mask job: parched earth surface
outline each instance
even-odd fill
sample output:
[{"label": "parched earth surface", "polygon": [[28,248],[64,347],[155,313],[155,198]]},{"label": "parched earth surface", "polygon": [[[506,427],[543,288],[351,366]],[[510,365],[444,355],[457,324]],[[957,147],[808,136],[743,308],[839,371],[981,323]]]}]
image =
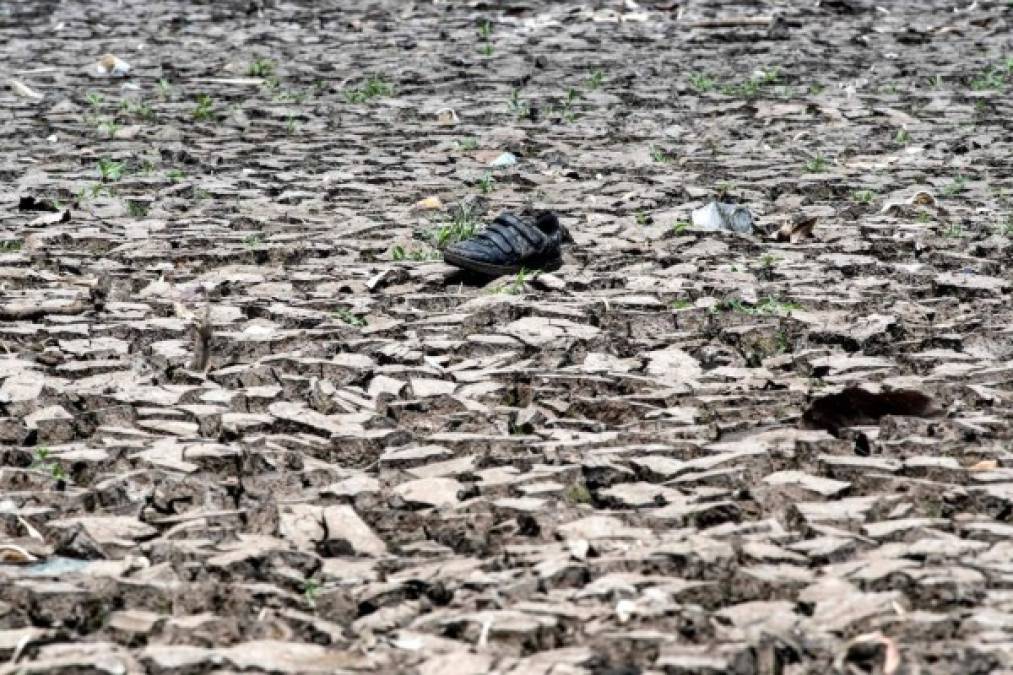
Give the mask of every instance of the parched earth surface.
[{"label": "parched earth surface", "polygon": [[[0,347],[0,673],[372,672],[465,675],[485,673],[1013,673],[1013,345],[1010,134],[1013,9],[1005,2],[649,2],[258,2],[29,2],[0,4]],[[562,270],[485,282],[456,275],[435,249],[503,210],[553,208],[573,234]],[[752,235],[692,226],[691,212],[713,199],[746,205],[756,218]],[[128,78],[98,77],[93,65],[108,51],[133,66]]]}]

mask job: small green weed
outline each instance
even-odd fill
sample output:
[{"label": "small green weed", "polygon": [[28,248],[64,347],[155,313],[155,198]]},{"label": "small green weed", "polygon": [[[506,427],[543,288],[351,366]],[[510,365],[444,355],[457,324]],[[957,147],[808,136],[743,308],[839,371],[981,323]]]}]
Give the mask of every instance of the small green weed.
[{"label": "small green weed", "polygon": [[669,152],[661,147],[652,145],[650,148],[650,156],[653,161],[659,163],[669,163],[673,159]]},{"label": "small green weed", "polygon": [[907,145],[910,141],[911,137],[909,132],[906,129],[902,128],[897,131],[897,132],[893,141],[899,145]]},{"label": "small green weed", "polygon": [[943,187],[941,191],[944,196],[951,197],[966,190],[968,179],[962,175],[958,174],[951,183]]},{"label": "small green weed", "polygon": [[755,305],[748,305],[737,299],[727,299],[713,306],[712,311],[725,311],[751,315],[774,315],[783,314],[802,309],[801,305],[769,296]]},{"label": "small green weed", "polygon": [[943,502],[937,499],[923,500],[919,500],[919,501],[925,516],[936,519],[943,518],[946,513]]},{"label": "small green weed", "polygon": [[971,89],[975,91],[980,91],[993,90],[1002,91],[1005,87],[1008,71],[1005,72],[998,67],[992,67],[989,68],[980,75],[971,81]]},{"label": "small green weed", "polygon": [[100,107],[104,101],[104,96],[99,93],[95,92],[89,92],[85,98],[86,102],[93,108],[96,109]]},{"label": "small green weed", "polygon": [[355,88],[344,90],[344,96],[347,102],[355,104],[368,102],[370,100],[379,97],[392,95],[393,90],[392,86],[388,83],[380,76],[373,75],[362,84]]},{"label": "small green weed", "polygon": [[689,308],[694,306],[694,303],[688,300],[684,299],[679,299],[672,301],[671,306],[674,310],[680,310]]},{"label": "small green weed", "polygon": [[350,310],[346,308],[339,308],[333,312],[333,316],[346,324],[356,327],[363,327],[367,325],[366,319],[355,314]]},{"label": "small green weed", "polygon": [[484,194],[488,194],[492,190],[496,180],[490,172],[486,172],[477,182],[480,191]]},{"label": "small green weed", "polygon": [[167,99],[171,96],[172,90],[172,86],[168,80],[163,78],[158,81],[157,85],[159,94],[162,99]]},{"label": "small green weed", "polygon": [[50,460],[51,452],[48,447],[38,447],[35,451],[35,458],[31,468],[42,470],[49,473],[53,479],[58,481],[67,478],[63,468],[59,463]]},{"label": "small green weed", "polygon": [[178,169],[170,169],[166,174],[166,178],[170,181],[174,183],[182,181],[186,176],[184,172]]},{"label": "small green weed", "polygon": [[480,52],[487,57],[491,57],[494,52],[494,48],[491,42],[492,24],[489,20],[482,20],[479,25],[478,33],[484,44],[480,48]]},{"label": "small green weed", "polygon": [[247,70],[247,74],[252,77],[268,77],[274,74],[275,70],[275,65],[273,61],[263,58],[258,58],[249,64]]},{"label": "small green weed", "polygon": [[87,187],[82,187],[75,195],[78,203],[83,203],[89,199],[93,199],[101,195],[111,195],[112,191],[108,186],[101,183],[94,183]]},{"label": "small green weed", "polygon": [[995,229],[995,233],[1006,238],[1013,238],[1013,215],[1010,214],[1006,214],[997,218]]},{"label": "small green weed", "polygon": [[681,235],[690,227],[690,223],[686,221],[678,221],[673,224],[673,232],[677,235]]},{"label": "small green weed", "polygon": [[576,118],[575,104],[580,100],[581,95],[575,88],[569,88],[565,97],[562,103],[562,107],[561,114],[564,119],[569,122],[573,122]]},{"label": "small green weed", "polygon": [[761,256],[758,272],[758,277],[768,280],[773,280],[776,266],[779,259],[773,255],[768,253]]},{"label": "small green weed", "polygon": [[828,164],[827,159],[820,153],[817,154],[806,162],[803,167],[806,173],[821,173],[827,168]]},{"label": "small green weed", "polygon": [[715,80],[711,77],[705,74],[699,73],[693,73],[688,76],[690,86],[699,93],[703,93],[711,91],[715,88],[716,84]]},{"label": "small green weed", "polygon": [[112,120],[101,120],[96,127],[100,133],[103,133],[111,137],[115,136],[116,132],[121,128],[119,124]]},{"label": "small green weed", "polygon": [[768,315],[788,313],[792,311],[801,310],[802,306],[796,303],[769,296],[755,306],[755,312],[759,314],[764,314]]},{"label": "small green weed", "polygon": [[455,142],[458,148],[463,151],[472,151],[478,148],[479,142],[477,138],[470,137],[468,138],[461,139]]},{"label": "small green weed", "polygon": [[783,353],[787,353],[791,352],[791,342],[787,332],[783,330],[779,330],[776,335],[775,342],[779,352]]},{"label": "small green weed", "polygon": [[249,248],[254,248],[259,246],[263,244],[263,238],[259,235],[253,234],[243,238],[243,245]]},{"label": "small green weed", "polygon": [[568,503],[573,505],[580,504],[588,504],[592,503],[593,499],[592,495],[584,483],[572,483],[563,493],[564,500]]},{"label": "small green weed", "polygon": [[198,120],[203,121],[211,120],[214,116],[214,103],[212,98],[206,94],[202,94],[197,96],[195,108],[193,112],[193,117]]},{"label": "small green weed", "polygon": [[779,77],[779,70],[775,68],[757,75],[754,75],[744,82],[736,84],[727,84],[721,87],[721,92],[726,95],[748,98],[756,97],[763,88],[776,83]]},{"label": "small green weed", "polygon": [[852,198],[856,203],[863,204],[871,204],[875,198],[875,193],[870,190],[856,190],[852,192]]},{"label": "small green weed", "polygon": [[518,119],[529,116],[530,112],[530,108],[528,104],[521,99],[519,89],[515,88],[511,92],[508,102],[508,106],[510,110],[514,115]]},{"label": "small green weed", "polygon": [[434,247],[441,250],[451,244],[459,242],[472,236],[476,233],[479,224],[476,215],[469,208],[460,208],[454,212],[449,222],[433,230],[431,234],[431,239]]},{"label": "small green weed", "polygon": [[951,239],[958,239],[966,236],[963,227],[958,223],[950,223],[943,231],[943,237]]},{"label": "small green weed", "polygon": [[279,79],[275,76],[271,75],[263,78],[261,87],[264,92],[269,95],[274,95],[280,89],[281,83]]},{"label": "small green weed", "polygon": [[596,90],[602,86],[604,78],[604,74],[602,70],[596,69],[586,78],[586,86],[591,90]]},{"label": "small green weed", "polygon": [[136,201],[127,201],[127,209],[130,216],[137,218],[143,218],[147,216],[149,212],[149,206],[147,203]]},{"label": "small green weed", "polygon": [[514,279],[507,283],[497,288],[495,292],[504,293],[511,295],[519,295],[523,293],[526,285],[533,277],[532,272],[522,267],[517,273]]},{"label": "small green weed", "polygon": [[316,600],[321,590],[321,586],[319,582],[313,579],[304,579],[303,586],[303,595],[309,607],[313,608],[316,604]]},{"label": "small green weed", "polygon": [[441,258],[440,252],[431,249],[415,248],[406,251],[402,245],[394,245],[391,250],[391,257],[393,261],[402,261],[406,260],[423,261],[437,260]]},{"label": "small green weed", "polygon": [[129,99],[121,101],[120,109],[127,114],[147,121],[151,121],[155,119],[155,115],[153,109],[146,103],[142,100],[134,101]]},{"label": "small green weed", "polygon": [[288,103],[303,104],[311,95],[309,91],[299,92],[301,91],[290,91],[286,90],[278,93],[273,96],[272,101],[276,103]]},{"label": "small green weed", "polygon": [[97,168],[103,182],[112,182],[120,180],[124,173],[124,166],[121,162],[117,162],[107,158],[100,158],[97,163]]},{"label": "small green weed", "polygon": [[0,241],[0,252],[17,252],[21,250],[23,246],[23,242],[19,240],[7,240],[3,241]]}]

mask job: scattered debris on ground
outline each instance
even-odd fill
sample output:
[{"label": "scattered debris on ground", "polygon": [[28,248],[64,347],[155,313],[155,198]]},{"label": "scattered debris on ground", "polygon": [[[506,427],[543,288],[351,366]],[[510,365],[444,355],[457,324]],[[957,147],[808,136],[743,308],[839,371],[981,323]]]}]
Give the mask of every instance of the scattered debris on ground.
[{"label": "scattered debris on ground", "polygon": [[[1013,662],[1013,472],[1013,214],[1010,194],[1011,10],[1006,3],[738,2],[370,3],[6,3],[0,10],[0,51],[4,60],[0,211],[0,672],[543,673],[1001,673]],[[573,235],[558,269],[473,281],[441,261],[442,250],[477,233],[498,213],[552,208]],[[702,229],[694,215],[712,203],[738,205],[751,227]],[[95,65],[105,51],[129,69]]]}]

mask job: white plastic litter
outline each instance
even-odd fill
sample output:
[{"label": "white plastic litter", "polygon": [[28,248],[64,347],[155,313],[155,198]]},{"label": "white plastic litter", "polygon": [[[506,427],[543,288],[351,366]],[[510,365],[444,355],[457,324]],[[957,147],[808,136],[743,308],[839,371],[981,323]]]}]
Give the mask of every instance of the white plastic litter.
[{"label": "white plastic litter", "polygon": [[123,77],[127,75],[132,67],[126,62],[111,54],[104,54],[95,65],[95,73],[100,76],[113,77]]},{"label": "white plastic litter", "polygon": [[692,212],[692,223],[694,227],[710,231],[724,230],[742,233],[753,233],[753,220],[749,211],[746,207],[739,205],[715,202],[710,203]]},{"label": "white plastic litter", "polygon": [[517,163],[517,157],[513,154],[509,152],[504,152],[494,159],[489,165],[490,167],[497,168],[503,168],[511,166]]}]

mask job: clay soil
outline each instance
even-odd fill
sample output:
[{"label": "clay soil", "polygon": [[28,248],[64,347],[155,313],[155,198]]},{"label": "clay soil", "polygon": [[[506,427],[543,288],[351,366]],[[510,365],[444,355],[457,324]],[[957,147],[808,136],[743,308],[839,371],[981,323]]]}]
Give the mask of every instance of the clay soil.
[{"label": "clay soil", "polygon": [[[1011,114],[1013,9],[1005,2],[703,2],[113,2],[0,3],[0,673],[382,672],[426,675],[711,673],[1009,673],[1013,654],[1013,377]],[[554,209],[573,235],[560,270],[491,280],[466,277],[441,262],[439,248],[506,210]],[[713,200],[745,205],[756,221],[751,235],[695,228],[691,212]],[[99,77],[94,64],[109,52],[132,65],[127,78]]]}]

